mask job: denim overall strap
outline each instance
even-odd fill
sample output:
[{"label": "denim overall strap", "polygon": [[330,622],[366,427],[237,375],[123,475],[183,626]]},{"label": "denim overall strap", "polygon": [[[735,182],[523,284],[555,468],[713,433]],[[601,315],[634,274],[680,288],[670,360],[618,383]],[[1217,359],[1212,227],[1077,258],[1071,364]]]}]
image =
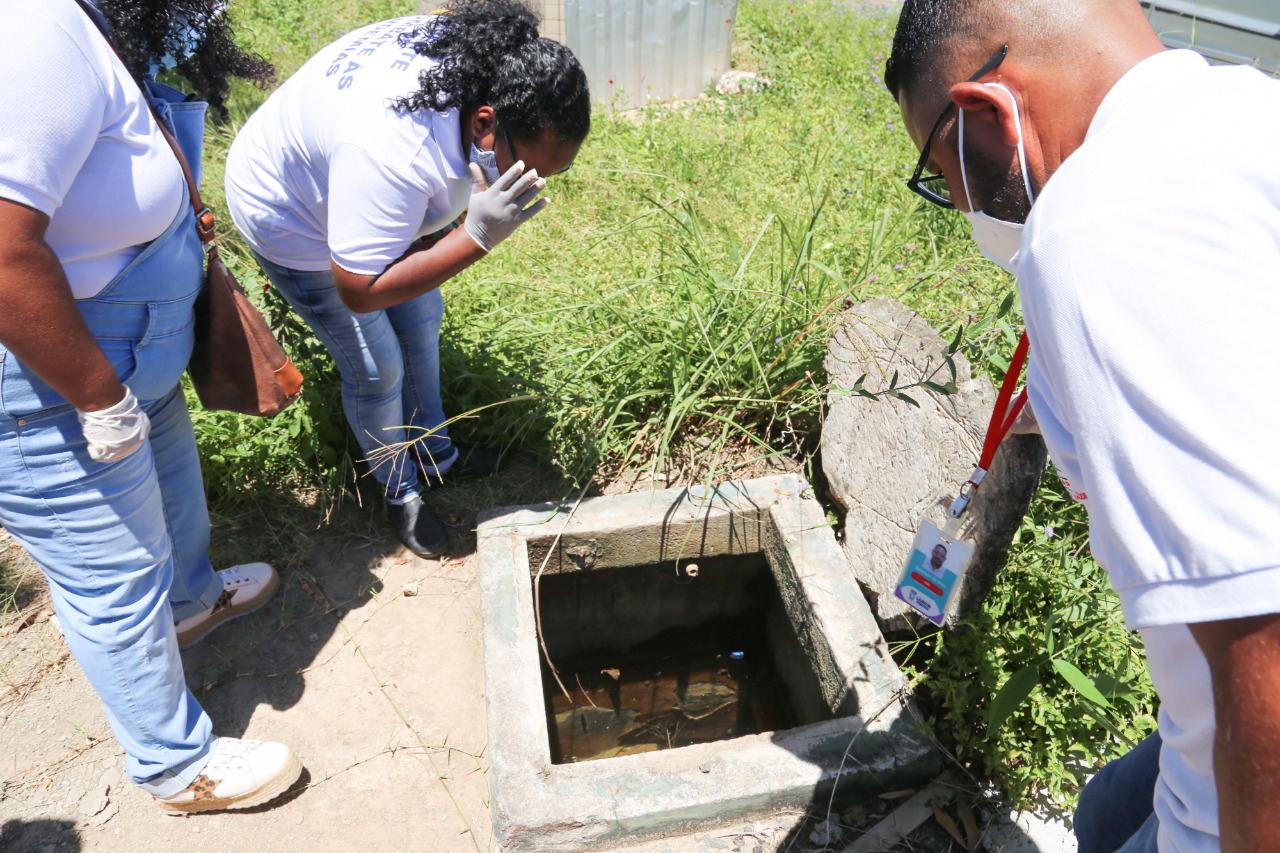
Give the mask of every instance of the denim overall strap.
[{"label": "denim overall strap", "polygon": [[[120,378],[142,402],[159,398],[177,384],[190,356],[192,307],[203,280],[203,258],[189,202],[185,202],[166,231],[146,246],[140,254],[95,296],[76,303],[87,325]],[[41,378],[23,366],[0,345],[0,410],[11,416],[29,416],[70,404]],[[145,364],[143,358],[158,351],[150,346],[165,337],[164,365]]]},{"label": "denim overall strap", "polygon": [[154,76],[149,75],[143,79],[142,91],[154,114],[167,128],[176,140],[192,171],[197,187],[202,179],[202,159],[205,119],[208,103],[155,80]]},{"label": "denim overall strap", "polygon": [[180,382],[192,345],[193,305],[203,279],[203,257],[190,205],[184,202],[173,223],[96,296],[77,303],[89,328],[121,379],[133,390],[153,424],[148,444],[123,460],[106,464],[91,459],[74,407],[12,355],[0,346],[0,523],[28,550],[44,572],[70,648],[103,702],[109,722],[126,753],[126,768],[132,780],[160,797],[177,792],[194,780],[213,747],[211,723],[185,684],[173,623],[213,605],[223,586],[208,560],[209,525],[194,435]]}]

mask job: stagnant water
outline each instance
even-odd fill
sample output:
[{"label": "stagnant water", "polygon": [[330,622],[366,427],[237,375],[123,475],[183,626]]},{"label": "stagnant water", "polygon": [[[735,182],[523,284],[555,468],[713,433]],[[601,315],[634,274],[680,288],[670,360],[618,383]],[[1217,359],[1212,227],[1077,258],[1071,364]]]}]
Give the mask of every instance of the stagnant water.
[{"label": "stagnant water", "polygon": [[794,725],[784,691],[770,665],[752,667],[751,657],[737,650],[724,654],[696,654],[657,660],[612,661],[613,667],[577,669],[560,673],[572,697],[572,702],[558,689],[549,697],[553,721],[553,763],[568,763],[645,752],[727,739],[743,735],[789,728]]},{"label": "stagnant water", "polygon": [[[569,763],[659,750],[790,728],[797,724],[766,632],[766,614],[778,605],[776,588],[763,560],[743,562],[739,557],[736,565],[715,561],[705,567],[697,583],[682,582],[669,567],[639,567],[544,580],[544,622],[563,690],[543,662],[543,680],[553,763]],[[661,623],[664,614],[711,616],[693,627],[664,627]],[[644,629],[627,623],[631,619],[649,619],[649,637],[636,643],[633,637]],[[596,648],[582,641],[584,631],[601,635]],[[601,610],[609,611],[607,619],[592,623]],[[620,652],[616,646],[623,636],[629,638]],[[571,651],[557,655],[557,647]]]}]

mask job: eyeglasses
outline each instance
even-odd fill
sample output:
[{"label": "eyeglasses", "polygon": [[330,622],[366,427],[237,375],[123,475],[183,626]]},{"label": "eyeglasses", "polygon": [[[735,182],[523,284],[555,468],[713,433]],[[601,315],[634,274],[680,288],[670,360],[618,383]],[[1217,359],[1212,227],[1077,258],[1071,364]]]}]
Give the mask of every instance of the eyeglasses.
[{"label": "eyeglasses", "polygon": [[[495,124],[495,132],[501,135],[503,142],[507,148],[513,163],[520,160],[516,153],[510,138],[501,124]],[[543,178],[553,177],[557,175],[562,175],[570,172],[573,168],[573,164],[570,165],[561,170],[550,175],[542,175]]]},{"label": "eyeglasses", "polygon": [[[928,201],[945,209],[955,209],[955,205],[944,175],[939,173],[924,175],[928,160],[932,142],[954,104],[953,100],[948,101],[926,138],[917,164],[913,174],[907,182],[908,188]],[[1009,45],[1005,44],[974,74],[965,82],[975,82],[999,66],[1009,51]]]},{"label": "eyeglasses", "polygon": [[519,159],[516,154],[514,147],[508,135],[503,127],[495,122],[495,132],[501,135],[503,142],[507,148],[511,159],[513,163],[517,162]]}]

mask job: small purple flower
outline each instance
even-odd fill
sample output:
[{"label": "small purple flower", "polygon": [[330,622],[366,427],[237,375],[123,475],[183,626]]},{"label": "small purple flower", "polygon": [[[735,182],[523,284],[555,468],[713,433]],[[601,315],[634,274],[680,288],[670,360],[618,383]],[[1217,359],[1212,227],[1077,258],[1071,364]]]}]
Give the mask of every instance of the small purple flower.
[{"label": "small purple flower", "polygon": [[1046,525],[1044,528],[1044,533],[1046,537],[1051,538],[1055,537],[1055,531],[1053,527]]},{"label": "small purple flower", "polygon": [[803,284],[799,284],[795,285],[795,291],[799,291],[803,290]]},{"label": "small purple flower", "polygon": [[962,272],[967,272],[968,270],[968,266],[964,264],[958,266],[958,270]]},{"label": "small purple flower", "polygon": [[902,264],[895,264],[894,269],[896,270],[900,270],[904,269],[904,265]]},{"label": "small purple flower", "polygon": [[868,279],[869,282],[874,282],[878,281],[878,275],[874,274],[872,274]]},{"label": "small purple flower", "polygon": [[775,338],[775,343],[777,344],[781,344],[783,340],[781,336]]}]

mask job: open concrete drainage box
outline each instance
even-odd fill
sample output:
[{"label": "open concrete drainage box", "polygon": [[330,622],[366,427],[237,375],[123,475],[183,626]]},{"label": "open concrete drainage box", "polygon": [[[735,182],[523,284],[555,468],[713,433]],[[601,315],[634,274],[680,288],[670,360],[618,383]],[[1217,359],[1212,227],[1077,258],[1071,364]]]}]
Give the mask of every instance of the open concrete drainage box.
[{"label": "open concrete drainage box", "polygon": [[787,475],[688,490],[678,489],[585,500],[577,506],[549,504],[494,510],[481,515],[478,535],[492,802],[496,838],[505,850],[587,850],[638,835],[670,832],[825,800],[835,784],[842,800],[902,788],[937,775],[938,757],[921,734],[900,694],[904,683],[819,505],[799,478]]}]

